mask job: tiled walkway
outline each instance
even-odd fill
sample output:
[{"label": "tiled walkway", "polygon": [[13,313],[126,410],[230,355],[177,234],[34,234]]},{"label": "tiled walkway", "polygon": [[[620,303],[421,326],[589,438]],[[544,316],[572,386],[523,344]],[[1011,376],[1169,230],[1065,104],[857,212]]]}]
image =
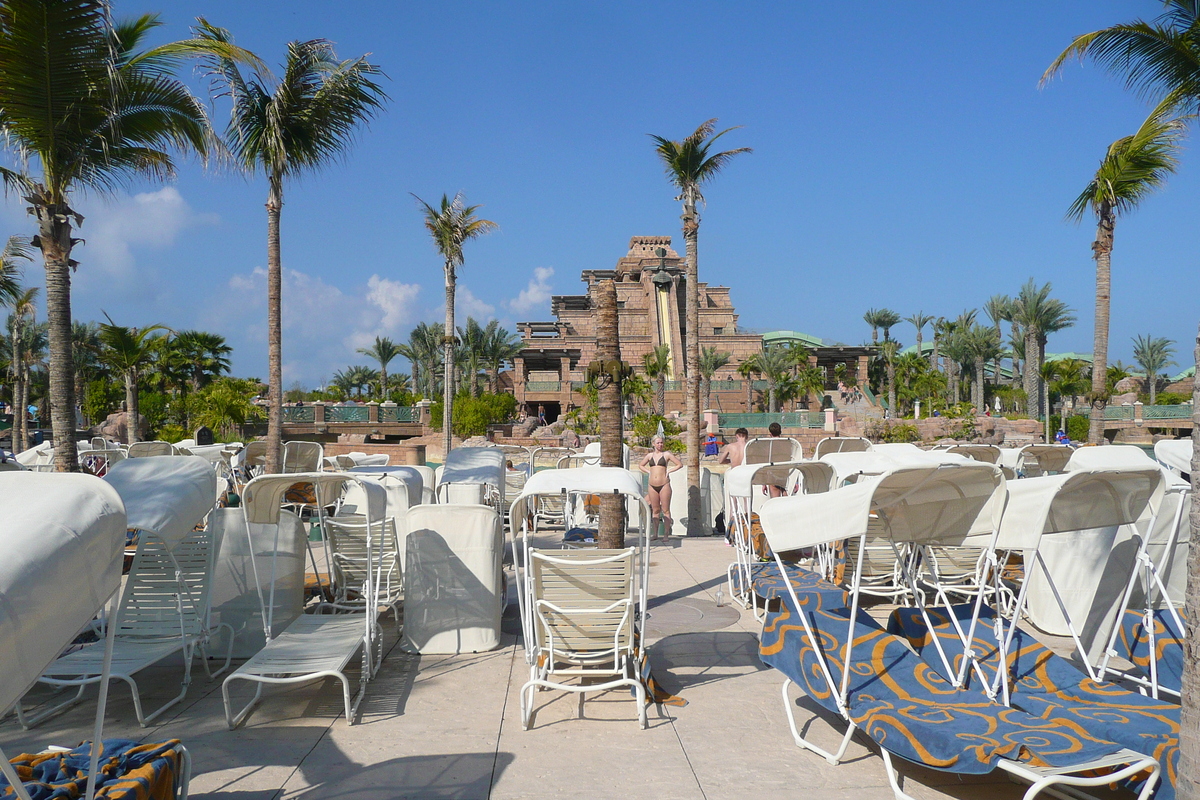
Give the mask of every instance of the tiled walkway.
[{"label": "tiled walkway", "polygon": [[[675,540],[653,546],[648,630],[655,675],[665,687],[688,700],[687,707],[650,708],[650,729],[639,731],[632,697],[623,691],[588,697],[581,712],[575,695],[542,691],[533,730],[521,731],[518,693],[529,672],[511,633],[498,651],[471,656],[417,657],[400,652],[390,617],[385,619],[388,654],[363,704],[359,724],[347,726],[336,682],[272,690],[243,727],[232,733],[225,728],[219,681],[208,682],[200,669],[186,701],[167,714],[164,723],[146,731],[136,727],[127,688],[113,684],[105,735],[154,740],[181,738],[194,754],[193,795],[232,800],[311,797],[442,798],[694,798],[746,800],[753,798],[888,800],[892,795],[876,750],[856,739],[843,766],[835,767],[794,745],[781,707],[779,674],[762,666],[757,656],[757,625],[748,611],[715,604],[731,551],[719,538]],[[88,702],[26,733],[10,717],[0,725],[0,744],[10,756],[50,744],[74,745],[90,736],[94,694]],[[905,789],[918,798],[1019,798],[1024,790],[998,775],[967,783],[951,775],[910,768]],[[177,692],[179,667],[157,667],[144,681],[150,705]],[[841,737],[824,716],[810,724],[809,735],[831,749]],[[809,701],[799,701],[798,720],[811,718]]]}]

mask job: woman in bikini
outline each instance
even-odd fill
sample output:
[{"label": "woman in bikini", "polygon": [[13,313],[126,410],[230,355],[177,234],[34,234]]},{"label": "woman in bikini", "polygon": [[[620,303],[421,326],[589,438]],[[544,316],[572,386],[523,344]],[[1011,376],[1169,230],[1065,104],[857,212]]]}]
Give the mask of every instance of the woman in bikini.
[{"label": "woman in bikini", "polygon": [[682,463],[675,455],[665,450],[663,437],[655,436],[652,442],[652,451],[646,455],[639,464],[639,469],[649,475],[649,487],[647,495],[647,501],[651,509],[652,538],[657,538],[659,520],[664,524],[663,536],[668,536],[673,523],[669,515],[672,493],[668,474],[682,468]]}]

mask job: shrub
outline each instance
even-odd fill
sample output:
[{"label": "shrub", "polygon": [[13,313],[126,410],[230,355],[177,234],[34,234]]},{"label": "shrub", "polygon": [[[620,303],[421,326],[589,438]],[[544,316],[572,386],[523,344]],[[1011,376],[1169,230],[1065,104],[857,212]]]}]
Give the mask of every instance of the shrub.
[{"label": "shrub", "polygon": [[[1192,399],[1190,394],[1171,392],[1159,392],[1156,396],[1156,405],[1174,405],[1187,403]],[[1149,404],[1150,398],[1148,393],[1139,393],[1139,400],[1144,404]]]},{"label": "shrub", "polygon": [[686,452],[686,444],[677,438],[682,429],[675,421],[656,414],[644,413],[633,416],[629,429],[637,446],[647,447],[651,445],[651,441],[656,433],[661,421],[665,438],[664,447],[671,452]]},{"label": "shrub", "polygon": [[158,432],[156,438],[162,441],[173,443],[178,442],[187,437],[187,431],[180,425],[172,425],[168,424],[163,426]]},{"label": "shrub", "polygon": [[919,441],[921,439],[918,429],[915,425],[906,423],[896,423],[885,421],[868,426],[866,433],[868,439],[883,443],[907,443]]},{"label": "shrub", "polygon": [[[1068,437],[1073,441],[1080,442],[1078,441],[1086,442],[1088,438],[1090,424],[1089,417],[1085,415],[1073,415],[1068,417],[1065,431]],[[1051,436],[1061,428],[1061,415],[1051,415],[1050,421],[1051,429]]]},{"label": "shrub", "polygon": [[[495,394],[485,393],[478,397],[460,395],[456,397],[452,412],[452,427],[454,435],[464,438],[485,434],[489,425],[507,421],[514,416],[517,403],[513,395],[506,393]],[[435,430],[441,430],[444,405],[440,400],[432,405],[431,427]]]},{"label": "shrub", "polygon": [[97,425],[105,421],[108,415],[117,410],[124,397],[123,388],[114,382],[105,380],[94,380],[87,383],[82,404],[82,410],[87,419]]}]

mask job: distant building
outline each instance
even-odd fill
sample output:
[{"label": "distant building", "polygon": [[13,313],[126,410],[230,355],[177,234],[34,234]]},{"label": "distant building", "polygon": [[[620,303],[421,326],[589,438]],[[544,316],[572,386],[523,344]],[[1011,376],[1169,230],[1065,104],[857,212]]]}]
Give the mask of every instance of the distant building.
[{"label": "distant building", "polygon": [[[511,378],[513,393],[531,415],[542,404],[551,420],[581,401],[575,389],[583,384],[588,363],[595,359],[596,337],[595,308],[590,290],[601,281],[610,279],[616,282],[622,360],[641,372],[644,356],[663,343],[669,346],[671,361],[667,386],[667,408],[682,408],[685,324],[685,261],[671,246],[671,236],[634,236],[627,252],[611,270],[583,270],[581,277],[589,292],[581,295],[553,295],[551,305],[554,321],[517,323],[517,328],[526,348],[515,360]],[[764,339],[776,338],[782,343],[799,336],[814,354],[809,362],[830,368],[835,361],[845,361],[865,377],[868,348],[828,347],[816,338],[788,331],[765,335],[738,331],[738,318],[727,287],[713,286],[700,282],[699,334],[701,346],[731,353],[730,363],[714,375],[713,404],[723,411],[745,411],[745,389],[736,370],[745,359],[762,350]]]}]

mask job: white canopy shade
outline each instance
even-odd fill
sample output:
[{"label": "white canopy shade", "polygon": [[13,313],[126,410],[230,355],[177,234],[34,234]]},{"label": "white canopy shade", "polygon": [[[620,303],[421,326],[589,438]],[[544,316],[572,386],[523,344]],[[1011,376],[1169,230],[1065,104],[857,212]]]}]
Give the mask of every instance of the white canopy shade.
[{"label": "white canopy shade", "polygon": [[1066,444],[1031,444],[1019,449],[1018,468],[1025,469],[1029,462],[1036,462],[1043,472],[1061,472],[1076,450]]},{"label": "white canopy shade", "polygon": [[948,447],[945,452],[957,454],[969,458],[987,463],[996,464],[1000,463],[1001,449],[995,445],[981,444],[961,444]]},{"label": "white canopy shade", "polygon": [[128,527],[157,534],[173,550],[215,506],[217,477],[213,466],[203,458],[195,456],[150,456],[142,458],[124,460],[111,465],[104,479],[115,489],[122,499],[126,510]]},{"label": "white canopy shade", "polygon": [[1163,492],[1162,474],[1158,466],[1152,464],[1145,468],[1118,470],[1075,470],[1063,474],[1024,479],[1007,483],[1007,501],[996,546],[1005,549],[1036,549],[1043,534],[1116,526],[1134,522],[1157,512]]},{"label": "white canopy shade", "polygon": [[819,460],[829,465],[834,469],[836,483],[840,485],[854,476],[859,475],[873,476],[882,474],[895,466],[895,461],[882,453],[872,451],[853,451],[830,453],[821,456]]},{"label": "white canopy shade", "polygon": [[764,531],[773,550],[780,552],[863,535],[866,531],[871,513],[875,512],[883,522],[886,534],[895,542],[958,545],[973,535],[980,535],[996,530],[1003,505],[1004,479],[998,467],[978,462],[968,462],[963,464],[898,466],[876,479],[854,484],[827,493],[799,495],[767,500],[758,511]]},{"label": "white canopy shade", "polygon": [[53,452],[53,447],[48,441],[23,451],[15,455],[16,461],[25,466],[33,466],[46,460],[52,456]]},{"label": "white canopy shade", "polygon": [[[588,443],[584,448],[581,454],[590,458],[584,462],[590,465],[599,465],[599,460],[601,453],[601,443],[598,441]],[[623,443],[622,446],[622,464],[625,468],[629,468],[630,464],[631,452],[629,446]],[[591,461],[591,457],[595,457],[595,461]]]},{"label": "white canopy shade", "polygon": [[223,454],[228,446],[224,444],[201,445],[177,443],[176,445],[177,449],[183,448],[191,455],[197,456],[203,458],[213,464],[219,464],[223,462]]},{"label": "white canopy shade", "polygon": [[872,443],[864,437],[850,437],[837,436],[824,438],[819,441],[812,457],[818,459],[827,454],[841,452],[860,452],[872,449]]},{"label": "white canopy shade", "polygon": [[746,464],[730,469],[725,473],[724,480],[725,491],[731,497],[747,497],[751,495],[754,486],[781,486],[787,484],[792,475],[799,473],[806,493],[824,492],[830,488],[835,474],[834,468],[827,463],[820,461],[803,461],[773,464]]},{"label": "white canopy shade", "polygon": [[465,447],[452,450],[447,458],[440,476],[439,485],[455,483],[466,484],[482,484],[493,485],[500,489],[505,485],[505,452],[499,448],[487,447]]},{"label": "white canopy shade", "polygon": [[803,459],[803,449],[801,443],[794,439],[781,437],[763,437],[749,440],[745,447],[743,458],[743,464],[777,463],[782,462],[795,462]]},{"label": "white canopy shade", "polygon": [[1133,445],[1110,445],[1081,447],[1074,451],[1062,469],[1066,472],[1105,469],[1130,469],[1147,468],[1155,465],[1155,461],[1142,449]]},{"label": "white canopy shade", "polygon": [[622,468],[585,466],[571,469],[557,469],[538,472],[528,479],[521,493],[510,505],[510,520],[520,520],[532,506],[531,498],[540,495],[554,495],[564,493],[579,493],[602,494],[615,492],[641,499],[643,490],[640,481],[628,470]]},{"label": "white canopy shade", "polygon": [[[278,522],[284,496],[290,487],[297,484],[313,484],[319,503],[327,503],[335,499],[346,481],[358,481],[356,476],[346,473],[324,472],[309,472],[311,473],[275,474],[261,475],[251,480],[244,488],[242,497],[247,522],[253,524],[274,524]],[[367,497],[367,508],[358,510],[372,521],[384,518],[386,511],[386,497],[383,487],[376,483],[361,481],[361,485]]]},{"label": "white canopy shade", "polygon": [[0,709],[6,709],[29,688],[119,587],[127,518],[119,494],[101,479],[89,475],[24,472],[0,473],[0,665]]},{"label": "white canopy shade", "polygon": [[1191,463],[1193,444],[1191,438],[1176,440],[1160,440],[1154,444],[1154,453],[1158,461],[1167,467],[1181,473],[1189,474],[1192,472]]},{"label": "white canopy shade", "polygon": [[[351,468],[348,473],[359,475],[388,476],[404,481],[408,494],[408,506],[414,506],[423,503],[423,489],[424,479],[420,470],[413,466],[397,465],[368,465]],[[393,511],[389,509],[389,515],[394,516]]]}]

